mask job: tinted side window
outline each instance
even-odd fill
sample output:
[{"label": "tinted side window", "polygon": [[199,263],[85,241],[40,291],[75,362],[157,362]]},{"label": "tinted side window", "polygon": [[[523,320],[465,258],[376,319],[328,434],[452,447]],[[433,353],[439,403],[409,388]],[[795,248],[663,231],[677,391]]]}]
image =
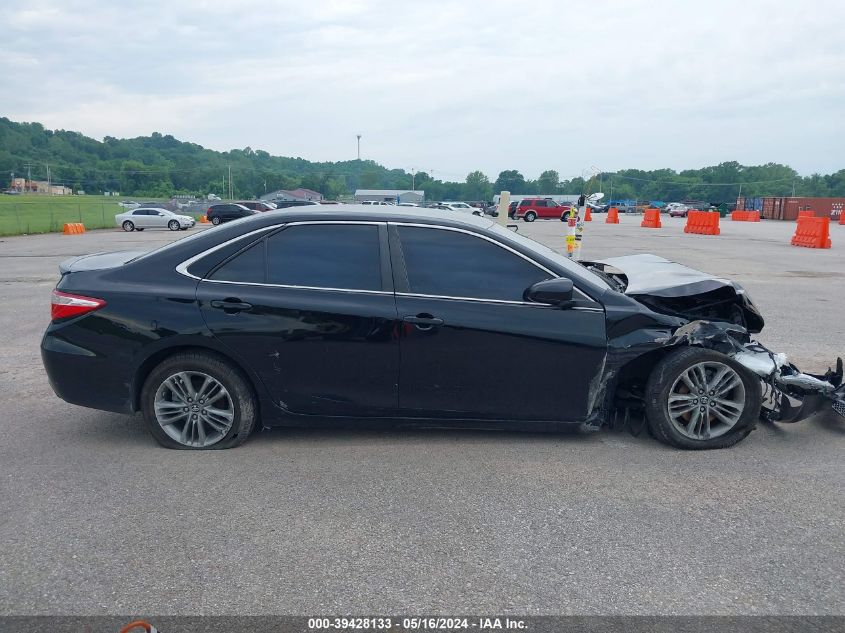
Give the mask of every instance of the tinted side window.
[{"label": "tinted side window", "polygon": [[546,207],[547,205],[546,201],[544,200],[540,200],[536,201],[534,206],[539,207]]},{"label": "tinted side window", "polygon": [[268,283],[288,285],[359,290],[382,290],[378,228],[374,225],[347,225],[315,224],[289,227],[267,239]]},{"label": "tinted side window", "polygon": [[411,293],[455,297],[522,301],[524,290],[537,281],[550,278],[549,274],[522,258],[484,239],[454,231],[413,227],[398,227],[408,276]]},{"label": "tinted side window", "polygon": [[218,281],[228,281],[254,283],[264,283],[266,278],[265,241],[262,240],[236,256],[215,270],[209,278]]}]

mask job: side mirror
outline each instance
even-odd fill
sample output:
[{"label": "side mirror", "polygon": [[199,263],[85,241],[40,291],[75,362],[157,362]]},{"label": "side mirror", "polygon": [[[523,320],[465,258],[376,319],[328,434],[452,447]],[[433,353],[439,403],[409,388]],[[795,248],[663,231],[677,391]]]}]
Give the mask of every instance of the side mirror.
[{"label": "side mirror", "polygon": [[526,289],[523,296],[526,301],[557,306],[562,308],[569,307],[572,301],[574,287],[571,279],[565,278],[554,278],[538,282]]}]

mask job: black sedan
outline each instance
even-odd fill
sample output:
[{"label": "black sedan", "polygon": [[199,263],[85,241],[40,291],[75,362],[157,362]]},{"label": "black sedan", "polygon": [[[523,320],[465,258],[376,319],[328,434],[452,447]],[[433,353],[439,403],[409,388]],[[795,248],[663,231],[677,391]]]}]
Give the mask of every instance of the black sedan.
[{"label": "black sedan", "polygon": [[373,420],[443,426],[555,430],[566,424],[594,430],[628,412],[643,415],[654,437],[680,448],[718,448],[733,445],[749,434],[761,413],[761,377],[785,399],[768,399],[762,415],[772,420],[804,418],[826,402],[843,405],[842,366],[824,376],[804,375],[751,342],[748,333],[760,331],[764,321],[741,287],[650,255],[580,264],[488,220],[467,214],[350,205],[260,214],[198,233],[152,252],[100,253],[64,261],[52,302],[52,320],[42,340],[42,358],[55,393],[72,404],[129,414],[140,410],[153,436],[166,447],[188,449],[228,448],[242,443],[256,427]]}]

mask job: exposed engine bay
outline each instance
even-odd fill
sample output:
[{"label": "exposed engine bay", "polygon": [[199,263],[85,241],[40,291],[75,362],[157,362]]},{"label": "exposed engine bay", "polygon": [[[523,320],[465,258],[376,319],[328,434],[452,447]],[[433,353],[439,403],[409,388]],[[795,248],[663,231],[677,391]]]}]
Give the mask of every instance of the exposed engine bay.
[{"label": "exposed engine bay", "polygon": [[845,418],[845,390],[842,358],[836,358],[835,366],[822,375],[804,373],[787,361],[787,355],[773,352],[750,337],[750,333],[759,333],[764,325],[763,317],[744,289],[735,282],[709,275],[654,255],[642,254],[581,263],[617,290],[635,299],[653,311],[686,320],[686,324],[677,328],[672,336],[660,342],[667,346],[689,345],[712,349],[728,356],[760,378],[764,386],[761,413],[762,420],[773,422],[795,422],[809,417],[829,405]]}]

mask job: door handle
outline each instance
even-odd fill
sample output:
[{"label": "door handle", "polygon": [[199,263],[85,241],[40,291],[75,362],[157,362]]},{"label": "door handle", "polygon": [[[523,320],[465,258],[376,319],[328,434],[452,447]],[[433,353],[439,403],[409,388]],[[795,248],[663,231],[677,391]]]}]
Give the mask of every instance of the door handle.
[{"label": "door handle", "polygon": [[435,317],[432,314],[422,313],[415,316],[407,316],[403,317],[403,321],[409,323],[414,324],[416,328],[423,331],[430,330],[436,326],[444,325],[443,319]]},{"label": "door handle", "polygon": [[252,304],[244,302],[234,298],[227,298],[223,300],[212,300],[209,305],[214,308],[223,309],[226,313],[233,314],[243,311],[247,311],[252,308]]}]

